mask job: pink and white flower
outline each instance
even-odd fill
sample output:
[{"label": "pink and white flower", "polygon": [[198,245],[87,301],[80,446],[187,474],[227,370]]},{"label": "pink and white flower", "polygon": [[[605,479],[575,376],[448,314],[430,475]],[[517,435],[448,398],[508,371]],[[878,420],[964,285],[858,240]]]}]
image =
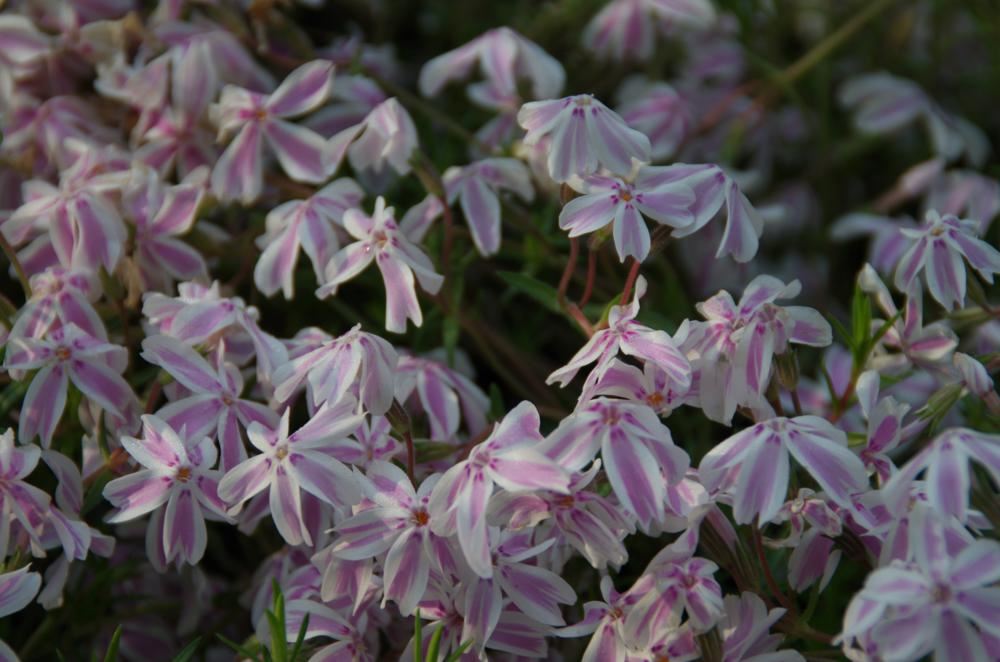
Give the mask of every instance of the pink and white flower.
[{"label": "pink and white flower", "polygon": [[228,521],[224,505],[217,493],[221,472],[213,469],[217,458],[217,449],[211,439],[192,437],[183,439],[165,422],[157,416],[147,415],[143,417],[143,434],[142,438],[124,437],[120,441],[130,456],[142,466],[140,470],[109,482],[103,490],[104,497],[118,510],[107,518],[110,523],[127,522],[156,510],[148,525],[147,550],[155,567],[162,568],[171,563],[197,564],[204,555],[207,542],[205,517]]},{"label": "pink and white flower", "polygon": [[268,488],[271,515],[279,532],[289,545],[314,544],[303,517],[302,490],[323,502],[336,507],[346,507],[357,503],[361,496],[356,477],[349,468],[328,453],[328,449],[339,439],[353,432],[362,420],[352,399],[346,398],[338,403],[321,407],[308,422],[289,435],[289,409],[285,411],[276,430],[269,430],[259,423],[252,423],[247,430],[249,440],[261,453],[251,457],[227,472],[219,484],[219,497],[230,505],[229,513],[236,514],[244,502]]},{"label": "pink and white flower", "polygon": [[709,27],[717,16],[710,0],[612,0],[586,26],[582,39],[586,48],[593,53],[617,60],[646,60],[651,57],[655,44],[655,34],[671,24],[694,29]]},{"label": "pink and white flower", "polygon": [[259,290],[269,296],[281,289],[286,299],[292,299],[294,292],[294,274],[300,251],[304,251],[311,261],[318,281],[322,282],[326,265],[340,246],[335,226],[341,224],[346,211],[359,205],[364,196],[363,192],[353,179],[341,178],[327,185],[306,200],[293,200],[285,202],[271,210],[266,217],[266,232],[258,238],[256,244],[263,250],[254,270],[254,282]]},{"label": "pink and white flower", "polygon": [[443,180],[450,205],[458,200],[471,232],[473,242],[481,255],[486,256],[499,252],[501,233],[501,204],[498,196],[503,191],[509,191],[526,201],[531,201],[534,195],[529,172],[522,162],[515,158],[486,158],[463,167],[454,166],[445,171]]},{"label": "pink and white flower", "polygon": [[419,87],[422,94],[429,97],[436,96],[448,82],[468,77],[477,63],[490,85],[506,93],[516,92],[518,79],[530,80],[533,98],[552,97],[561,91],[564,83],[565,73],[562,65],[536,44],[510,28],[500,27],[486,32],[463,46],[437,56],[425,63],[420,72]]},{"label": "pink and white flower", "polygon": [[399,359],[396,350],[382,337],[362,331],[360,325],[356,326],[337,338],[326,337],[318,346],[283,365],[274,373],[275,397],[280,401],[287,401],[304,380],[308,383],[311,404],[316,408],[324,403],[336,404],[346,395],[356,390],[360,401],[370,413],[381,415],[388,411],[393,401],[395,373]]},{"label": "pink and white flower", "polygon": [[44,339],[30,338],[14,338],[8,346],[4,361],[4,369],[21,374],[28,370],[37,370],[26,393],[20,417],[18,437],[26,443],[38,434],[44,447],[49,446],[67,402],[68,386],[70,381],[89,399],[110,415],[125,420],[134,414],[138,404],[132,389],[121,375],[127,364],[127,349],[88,335],[72,322],[49,333]]},{"label": "pink and white flower", "polygon": [[439,523],[435,533],[445,536],[457,534],[460,546],[471,569],[480,577],[489,578],[493,574],[485,509],[496,485],[510,492],[544,489],[567,493],[570,478],[558,464],[541,453],[538,447],[542,440],[539,430],[540,420],[537,410],[530,402],[522,402],[505,416],[482,443],[472,448],[467,459],[456,464],[443,474],[432,492],[429,510]]},{"label": "pink and white flower", "polygon": [[579,351],[570,359],[569,363],[548,376],[546,383],[558,383],[563,387],[571,381],[580,369],[596,361],[597,364],[588,376],[582,391],[581,402],[590,396],[593,388],[611,366],[613,360],[619,352],[654,365],[666,372],[672,385],[678,389],[685,389],[691,384],[691,369],[688,361],[665,331],[652,329],[635,321],[639,311],[639,300],[646,292],[646,280],[640,275],[636,281],[632,303],[626,306],[613,306],[608,316],[608,328],[597,331]]},{"label": "pink and white flower", "polygon": [[969,514],[969,496],[972,478],[970,463],[975,462],[983,467],[995,481],[1000,481],[1000,435],[981,432],[966,428],[949,428],[937,435],[929,445],[921,450],[891,477],[882,490],[888,506],[892,509],[909,498],[910,490],[917,476],[925,472],[927,502],[937,511],[966,523]]},{"label": "pink and white flower", "polygon": [[1000,251],[977,237],[979,222],[972,220],[960,220],[952,215],[941,216],[932,210],[927,213],[924,225],[918,230],[901,230],[905,236],[915,241],[901,258],[895,272],[895,285],[900,291],[909,292],[913,286],[920,271],[924,271],[928,289],[932,297],[949,311],[964,306],[966,291],[966,271],[963,258],[978,272],[983,279],[992,284],[993,274],[1000,273]]},{"label": "pink and white flower", "polygon": [[335,294],[340,284],[355,277],[375,260],[386,286],[386,330],[400,333],[405,331],[408,318],[419,328],[423,320],[414,285],[417,280],[425,291],[435,295],[443,283],[443,276],[434,272],[433,264],[417,245],[412,243],[398,227],[392,207],[386,207],[384,198],[379,196],[372,216],[368,216],[358,209],[347,210],[343,219],[345,230],[358,241],[346,246],[333,256],[327,266],[325,283],[316,291],[320,299]]},{"label": "pink and white flower", "polygon": [[614,243],[621,261],[630,256],[639,261],[647,258],[650,248],[650,235],[642,216],[648,217],[659,223],[675,228],[682,228],[695,221],[690,209],[695,203],[695,193],[684,183],[675,181],[659,182],[658,167],[642,166],[635,176],[627,179],[597,175],[570,179],[569,185],[583,195],[569,201],[560,212],[559,221],[560,229],[569,230],[569,236],[574,237],[597,231],[612,223]]},{"label": "pink and white flower", "polygon": [[216,164],[212,174],[211,189],[223,201],[237,200],[248,205],[260,196],[263,186],[263,142],[267,142],[286,174],[293,180],[312,183],[322,182],[332,171],[330,153],[324,139],[311,130],[287,121],[315,109],[326,101],[332,88],[333,66],[329,61],[317,60],[301,66],[290,74],[272,94],[266,95],[231,85],[224,87],[219,102],[210,109],[219,129],[220,138],[236,132],[235,136]]},{"label": "pink and white flower", "polygon": [[634,161],[649,162],[651,146],[645,135],[629,127],[620,116],[591,95],[585,94],[555,100],[537,101],[524,104],[518,113],[518,122],[527,132],[523,143],[533,146],[547,136],[551,136],[547,165],[549,174],[556,182],[566,182],[574,175],[582,177],[596,173],[601,166],[618,175],[626,175],[632,171]]},{"label": "pink and white flower", "polygon": [[699,464],[699,474],[705,487],[711,492],[724,491],[733,497],[733,516],[737,523],[746,524],[757,520],[761,526],[775,518],[785,500],[790,476],[789,453],[813,477],[834,502],[850,508],[852,495],[868,489],[867,475],[862,461],[848,449],[846,435],[824,419],[814,416],[800,416],[792,419],[780,417],[758,423],[734,435],[709,451]]},{"label": "pink and white flower", "polygon": [[679,484],[691,462],[686,452],[674,445],[670,431],[659,420],[653,411],[646,404],[603,398],[598,398],[588,402],[562,421],[557,429],[547,437],[540,450],[559,465],[573,471],[579,471],[592,461],[599,449],[605,473],[624,510],[636,517],[641,528],[648,531],[653,525],[665,521],[666,486]]},{"label": "pink and white flower", "polygon": [[956,553],[947,548],[944,529],[931,517],[917,525],[913,532],[915,553],[912,563],[898,561],[877,569],[867,577],[864,588],[854,597],[845,614],[840,638],[847,646],[855,639],[869,637],[883,659],[918,659],[933,651],[935,659],[989,660],[984,641],[986,637],[1000,637],[1000,621],[997,617],[1000,593],[996,583],[1000,578],[1000,544],[993,540],[981,539],[972,542]]},{"label": "pink and white flower", "polygon": [[277,426],[279,416],[264,404],[240,398],[244,384],[242,374],[230,363],[223,363],[215,367],[190,347],[170,336],[155,335],[144,338],[142,356],[147,361],[162,368],[190,393],[187,397],[180,398],[161,408],[156,414],[175,430],[185,429],[187,435],[196,438],[208,435],[218,439],[221,446],[221,469],[227,471],[246,459],[247,455],[240,430],[255,422],[272,428]]}]

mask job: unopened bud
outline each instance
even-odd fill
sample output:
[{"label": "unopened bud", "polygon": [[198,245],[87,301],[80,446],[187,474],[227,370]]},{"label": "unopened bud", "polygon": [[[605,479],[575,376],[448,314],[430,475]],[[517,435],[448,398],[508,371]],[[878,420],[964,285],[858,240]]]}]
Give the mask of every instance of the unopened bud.
[{"label": "unopened bud", "polygon": [[797,360],[797,356],[794,351],[788,351],[775,357],[776,376],[781,386],[788,391],[794,391],[797,387],[799,375],[799,369]]}]

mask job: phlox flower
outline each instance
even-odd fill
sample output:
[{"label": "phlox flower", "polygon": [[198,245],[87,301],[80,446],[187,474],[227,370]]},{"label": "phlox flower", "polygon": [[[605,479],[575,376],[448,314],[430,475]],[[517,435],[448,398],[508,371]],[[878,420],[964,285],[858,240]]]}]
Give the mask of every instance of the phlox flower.
[{"label": "phlox flower", "polygon": [[803,591],[818,580],[820,591],[827,586],[841,558],[841,550],[835,548],[834,539],[842,534],[843,526],[841,517],[835,508],[830,506],[822,496],[807,488],[800,488],[796,497],[783,504],[773,521],[777,523],[789,523],[789,535],[780,540],[765,540],[770,546],[790,548],[788,579],[790,585],[797,591]]},{"label": "phlox flower", "polygon": [[941,216],[932,209],[927,214],[924,224],[920,229],[901,230],[908,239],[915,240],[901,258],[896,268],[894,284],[900,291],[909,292],[922,269],[930,295],[949,311],[964,306],[966,292],[966,271],[963,258],[989,283],[993,283],[993,274],[1000,273],[1000,251],[977,237],[979,223],[973,220],[960,220],[952,215]]},{"label": "phlox flower", "polygon": [[635,530],[630,517],[609,499],[588,488],[600,471],[601,463],[598,458],[586,471],[572,473],[567,494],[544,489],[526,493],[504,493],[497,495],[491,505],[491,514],[508,522],[512,530],[541,525],[540,530],[544,532],[547,523],[551,523],[553,533],[573,547],[596,568],[619,567],[627,561],[628,555],[622,539]]},{"label": "phlox flower", "polygon": [[781,635],[769,633],[770,628],[779,621],[786,611],[782,608],[768,609],[763,600],[755,593],[747,591],[737,596],[729,595],[724,598],[724,613],[719,624],[719,629],[723,636],[723,659],[729,662],[764,662],[804,662],[805,658],[800,653],[791,650],[777,651],[782,639]]},{"label": "phlox flower", "polygon": [[265,140],[288,176],[297,181],[316,183],[323,181],[332,171],[327,145],[321,136],[304,127],[293,124],[288,120],[313,110],[326,101],[332,88],[333,65],[327,61],[317,60],[301,66],[290,74],[272,94],[265,95],[231,85],[224,88],[217,104],[212,106],[211,112],[219,129],[220,137],[238,132],[216,164],[211,177],[211,189],[223,201],[238,200],[248,205],[260,195],[263,185],[263,144]]},{"label": "phlox flower", "polygon": [[693,190],[695,203],[688,209],[694,218],[693,222],[680,226],[671,233],[677,239],[689,236],[700,230],[717,216],[720,210],[725,208],[727,220],[715,257],[720,258],[728,253],[738,262],[748,262],[756,255],[764,225],[762,217],[749,201],[734,178],[727,174],[718,165],[677,163],[669,166],[660,166],[648,169],[644,184],[650,188],[663,188],[669,184],[673,188],[685,186]]},{"label": "phlox flower", "polygon": [[647,135],[651,143],[651,157],[655,160],[662,160],[673,156],[694,127],[694,110],[683,96],[672,86],[664,82],[651,82],[644,79],[634,77],[625,81],[618,94],[621,101],[618,111],[626,123]]},{"label": "phlox flower", "polygon": [[254,283],[260,291],[269,296],[281,289],[286,299],[292,299],[294,292],[294,277],[300,251],[304,251],[312,263],[318,281],[322,282],[324,268],[339,247],[335,225],[341,223],[345,212],[359,205],[364,195],[362,189],[350,178],[341,178],[325,186],[306,200],[293,200],[285,202],[271,210],[266,217],[266,232],[258,238],[256,243],[262,251],[254,270]]},{"label": "phlox flower", "polygon": [[136,398],[130,386],[121,376],[127,364],[127,349],[88,335],[72,322],[51,332],[44,338],[17,338],[10,340],[4,360],[4,368],[9,371],[37,370],[26,393],[20,416],[18,436],[24,443],[38,435],[46,448],[50,444],[57,424],[62,416],[67,401],[68,387],[70,381],[88,398],[109,414],[121,419],[128,419],[137,407]]},{"label": "phlox flower", "polygon": [[555,634],[560,637],[577,637],[593,634],[581,658],[581,662],[626,662],[633,651],[633,638],[629,636],[625,628],[625,622],[631,611],[652,586],[652,582],[647,580],[641,586],[639,582],[628,591],[621,594],[615,589],[610,576],[606,575],[601,578],[600,586],[602,601],[590,601],[583,604],[584,616],[580,622],[556,630]]},{"label": "phlox flower", "polygon": [[152,335],[142,341],[142,357],[148,362],[161,367],[191,394],[174,401],[161,408],[156,414],[175,430],[186,429],[188,435],[197,438],[208,435],[218,439],[221,446],[221,469],[226,472],[247,458],[240,430],[254,422],[273,428],[278,424],[279,416],[263,404],[240,398],[244,384],[242,374],[231,364],[226,362],[214,368],[205,358],[183,343],[167,335]]},{"label": "phlox flower", "polygon": [[537,410],[530,402],[522,402],[503,418],[484,441],[471,449],[467,459],[457,463],[444,473],[432,492],[429,510],[440,523],[435,533],[446,536],[457,533],[461,549],[473,572],[486,579],[493,575],[486,518],[487,506],[495,485],[512,492],[540,489],[547,489],[564,493],[568,491],[569,477],[561,467],[536,449],[542,440],[539,430],[540,420]]},{"label": "phlox flower", "polygon": [[910,409],[909,405],[898,403],[894,397],[890,396],[879,399],[880,377],[876,371],[866,371],[857,378],[856,389],[858,401],[867,424],[865,448],[860,452],[860,456],[866,467],[878,475],[880,481],[885,483],[896,468],[887,454],[893,450],[907,437],[913,433],[908,429],[904,429],[903,419]]},{"label": "phlox flower", "polygon": [[589,395],[593,387],[608,369],[619,352],[654,365],[665,371],[671,384],[678,389],[685,389],[691,384],[691,371],[689,362],[665,331],[653,329],[641,324],[636,320],[639,310],[639,299],[646,293],[646,279],[640,275],[635,282],[633,299],[627,306],[619,305],[611,307],[608,317],[608,328],[597,331],[566,365],[550,374],[545,383],[558,383],[563,387],[570,382],[581,368],[594,362],[598,363],[585,380],[581,402]]},{"label": "phlox flower", "polygon": [[824,419],[814,416],[800,416],[792,419],[780,417],[758,423],[734,435],[709,451],[699,464],[699,474],[705,487],[712,492],[723,490],[732,495],[734,520],[740,524],[751,523],[756,518],[761,526],[774,519],[785,500],[789,479],[789,453],[813,477],[834,502],[850,507],[852,495],[867,489],[868,483],[864,465],[847,447],[846,435]]},{"label": "phlox flower", "polygon": [[531,201],[534,195],[529,172],[522,162],[515,158],[486,158],[463,167],[453,166],[444,172],[443,181],[449,203],[453,204],[458,200],[471,232],[473,242],[481,255],[486,256],[499,252],[501,233],[501,206],[498,194],[505,190],[511,191],[526,201]]},{"label": "phlox flower", "polygon": [[361,496],[356,478],[350,469],[327,453],[327,449],[340,438],[353,432],[361,421],[352,398],[344,398],[338,404],[321,407],[308,422],[289,435],[290,410],[286,409],[276,430],[269,430],[259,423],[252,423],[247,430],[249,440],[261,453],[251,457],[227,472],[219,484],[219,497],[230,505],[230,513],[238,512],[242,503],[264,490],[269,488],[269,503],[272,518],[279,532],[288,544],[312,546],[313,542],[303,517],[301,489],[323,502],[338,507],[346,507],[358,502]]},{"label": "phlox flower", "polygon": [[135,226],[134,242],[135,246],[134,260],[139,272],[143,289],[167,290],[174,280],[190,280],[207,275],[207,266],[201,254],[177,238],[191,230],[203,195],[202,187],[187,182],[176,186],[165,186],[157,173],[149,169],[134,169],[132,178],[123,191],[122,202],[128,218]]},{"label": "phlox flower", "polygon": [[[102,267],[112,274],[122,254],[127,232],[118,209],[110,196],[120,190],[128,178],[128,161],[116,147],[101,149],[87,143],[72,141],[67,149],[72,150],[72,165],[60,171],[58,187],[40,179],[26,182],[23,187],[23,202],[2,225],[3,234],[16,247],[39,235],[37,242],[49,243],[58,264],[68,268],[96,271]],[[37,246],[30,245],[28,251],[39,250]]]},{"label": "phlox flower", "polygon": [[632,171],[633,161],[648,162],[650,158],[650,143],[645,135],[629,127],[620,116],[591,95],[585,94],[560,99],[531,102],[523,105],[518,113],[518,122],[527,132],[523,143],[533,145],[551,134],[547,164],[549,175],[557,182],[566,182],[574,175],[582,177],[595,173],[602,166],[613,174],[624,175]]},{"label": "phlox flower", "polygon": [[876,72],[854,77],[846,82],[839,91],[838,98],[841,104],[853,112],[854,125],[861,131],[872,134],[884,134],[897,131],[919,120],[924,123],[935,153],[948,160],[954,160],[966,154],[972,163],[983,163],[989,152],[989,144],[982,132],[965,120],[947,112],[937,104],[917,85],[911,81],[882,72]]},{"label": "phlox flower", "polygon": [[558,605],[575,603],[576,595],[568,583],[551,570],[524,562],[536,557],[554,544],[556,540],[550,539],[538,545],[531,544],[531,532],[501,534],[497,528],[491,528],[490,533],[494,571],[491,577],[465,577],[462,582],[467,584],[464,609],[465,620],[463,636],[476,642],[473,647],[482,651],[498,623],[507,599],[527,617],[544,626],[560,626],[565,624]]},{"label": "phlox flower", "polygon": [[249,306],[239,297],[226,298],[220,295],[218,281],[209,286],[195,283],[182,283],[178,286],[179,296],[174,299],[158,293],[146,293],[143,304],[143,313],[160,332],[178,339],[189,345],[204,344],[213,349],[225,342],[227,351],[241,345],[242,365],[252,357],[256,357],[258,373],[265,381],[270,380],[273,371],[287,360],[287,351],[277,339],[262,330],[258,324],[259,312],[255,307]]},{"label": "phlox flower", "polygon": [[41,456],[41,450],[36,445],[15,446],[13,429],[8,428],[0,437],[0,518],[0,555],[5,557],[11,553],[11,525],[15,522],[21,526],[28,538],[34,552],[39,556],[44,555],[40,536],[45,513],[49,508],[51,500],[48,494],[25,480],[35,469]]},{"label": "phlox flower", "polygon": [[516,92],[518,79],[527,79],[531,84],[531,92],[535,98],[551,97],[561,92],[565,78],[565,72],[561,64],[536,44],[508,27],[500,27],[486,32],[460,47],[437,56],[425,63],[421,70],[418,84],[422,95],[435,97],[448,82],[468,77],[477,64],[491,86],[506,93]]},{"label": "phlox flower", "polygon": [[582,37],[583,45],[591,52],[620,61],[629,59],[648,60],[653,53],[656,31],[667,25],[677,24],[686,28],[706,28],[715,20],[716,14],[710,0],[612,0],[587,24]]},{"label": "phlox flower", "polygon": [[648,217],[659,223],[678,228],[691,224],[694,218],[689,209],[695,202],[694,192],[685,183],[674,181],[658,182],[657,167],[644,166],[639,168],[635,177],[627,179],[597,175],[570,179],[569,185],[583,195],[568,202],[559,214],[559,228],[569,231],[569,236],[574,237],[599,230],[613,222],[613,239],[621,261],[630,256],[639,261],[647,258],[650,248],[650,235],[642,216]]},{"label": "phlox flower", "polygon": [[135,152],[136,159],[164,175],[174,171],[183,179],[202,166],[211,167],[219,157],[210,128],[204,122],[210,103],[215,99],[220,83],[218,71],[220,64],[212,60],[212,52],[208,44],[203,41],[191,45],[188,49],[175,48],[170,50],[171,74],[171,105],[165,108],[155,108],[156,114],[141,130]]},{"label": "phlox flower", "polygon": [[279,401],[287,401],[304,380],[308,383],[310,401],[315,408],[324,403],[335,404],[357,387],[359,399],[370,413],[381,415],[388,411],[393,399],[395,373],[399,359],[394,347],[381,337],[362,331],[359,323],[337,338],[326,336],[313,348],[281,366],[274,374],[275,396]]},{"label": "phlox flower", "polygon": [[162,568],[173,562],[196,565],[204,554],[207,542],[205,515],[228,521],[224,504],[216,493],[221,472],[213,469],[218,455],[215,445],[209,438],[181,438],[170,426],[157,416],[145,415],[143,419],[143,434],[142,438],[122,437],[122,447],[144,468],[111,481],[104,487],[103,496],[118,510],[107,518],[110,523],[126,522],[156,510],[148,525],[147,550],[155,567]]},{"label": "phlox flower", "polygon": [[436,273],[430,260],[416,244],[412,243],[400,229],[395,219],[393,207],[386,207],[384,198],[378,196],[372,216],[368,216],[358,209],[347,210],[343,219],[345,229],[357,241],[346,246],[333,256],[327,266],[325,282],[316,293],[321,298],[335,294],[340,284],[356,276],[375,260],[386,286],[386,329],[398,333],[405,331],[407,318],[419,327],[423,320],[414,285],[415,277],[424,290],[432,294],[437,293],[443,283],[443,276]]},{"label": "phlox flower", "polygon": [[404,471],[387,462],[375,462],[369,467],[363,487],[367,505],[360,506],[354,515],[341,521],[336,527],[337,536],[332,547],[332,553],[341,558],[357,561],[385,555],[383,563],[384,602],[392,599],[404,616],[414,612],[426,589],[432,565],[437,563],[436,545],[444,544],[432,531],[429,504],[432,491],[440,476],[434,475],[424,480],[415,491]]},{"label": "phlox flower", "polygon": [[[42,582],[42,576],[38,573],[30,570],[30,566],[25,566],[19,569],[6,572],[0,574],[0,618],[6,617],[23,609],[33,600],[38,593]],[[0,659],[14,661],[19,659],[12,649],[0,639]]]},{"label": "phlox flower", "polygon": [[802,306],[778,306],[774,301],[796,296],[802,288],[797,280],[786,284],[772,276],[760,275],[749,283],[737,304],[727,291],[721,291],[695,306],[707,321],[694,321],[687,324],[681,345],[700,372],[699,392],[702,406],[709,418],[729,423],[738,403],[757,407],[770,381],[774,356],[785,353],[791,343],[822,347],[832,343],[832,328],[816,310]]},{"label": "phlox flower", "polygon": [[595,385],[592,392],[594,396],[611,396],[644,403],[660,416],[665,416],[678,406],[687,402],[689,398],[690,388],[684,388],[683,384],[678,385],[671,380],[667,372],[650,362],[646,362],[641,370],[614,358],[610,365]]},{"label": "phlox flower", "polygon": [[[900,312],[888,289],[871,265],[865,264],[858,277],[858,286],[869,295],[888,318],[896,318],[882,338],[881,344],[888,348],[900,350],[901,355],[888,355],[877,353],[871,359],[871,364],[881,370],[901,372],[912,366],[925,367],[942,364],[951,356],[958,343],[957,336],[945,320],[939,320],[927,325],[923,325],[923,292],[918,282],[913,283],[907,295],[904,309]],[[883,325],[883,320],[873,320],[873,332]]]},{"label": "phlox flower", "polygon": [[443,352],[435,351],[423,356],[404,354],[401,358],[396,372],[395,389],[396,398],[399,402],[409,405],[412,411],[419,412],[426,416],[430,427],[430,439],[437,441],[448,441],[454,438],[463,419],[467,433],[476,435],[486,428],[489,398],[472,379],[472,367],[464,353],[457,352],[454,367],[449,367]]},{"label": "phlox flower", "polygon": [[289,601],[286,605],[286,643],[293,643],[297,641],[305,619],[308,615],[308,626],[304,640],[308,641],[317,638],[325,638],[334,639],[333,643],[323,645],[314,652],[310,660],[318,662],[326,661],[375,662],[378,658],[371,641],[373,633],[377,631],[365,612],[354,614],[335,610],[314,600],[297,599]]},{"label": "phlox flower", "polygon": [[912,562],[896,561],[869,574],[863,587],[847,607],[840,639],[848,643],[855,638],[867,635],[876,646],[880,657],[889,660],[918,659],[933,651],[935,660],[989,660],[984,644],[984,636],[1000,637],[1000,621],[997,617],[1000,600],[1000,589],[995,584],[1000,578],[1000,544],[993,540],[981,539],[969,543],[956,553],[948,549],[943,528],[933,517],[918,523],[911,534],[916,552]]},{"label": "phlox flower", "polygon": [[10,338],[25,337],[42,338],[53,328],[73,323],[88,335],[101,340],[107,340],[107,334],[104,324],[91,303],[100,295],[96,279],[90,271],[68,270],[56,265],[32,276],[30,281],[32,290],[31,298],[22,306],[10,331]]},{"label": "phlox flower", "polygon": [[666,486],[679,483],[689,466],[689,459],[686,452],[674,445],[669,429],[664,426],[646,404],[603,398],[597,398],[586,403],[561,422],[559,426],[545,441],[540,449],[561,466],[577,472],[588,464],[600,449],[605,473],[624,510],[636,517],[644,531],[665,520]]},{"label": "phlox flower", "polygon": [[910,489],[917,476],[926,471],[925,475],[927,500],[930,506],[940,513],[952,516],[965,523],[969,515],[969,494],[971,490],[971,461],[980,464],[994,480],[1000,482],[1000,436],[960,427],[945,429],[894,474],[882,488],[887,504],[898,504],[909,498]]},{"label": "phlox flower", "polygon": [[371,110],[361,122],[339,132],[329,139],[327,145],[332,171],[336,170],[346,153],[354,171],[370,170],[378,174],[382,173],[387,163],[400,175],[408,174],[411,169],[410,160],[419,143],[415,126],[409,114],[396,98],[392,97],[380,103]]}]

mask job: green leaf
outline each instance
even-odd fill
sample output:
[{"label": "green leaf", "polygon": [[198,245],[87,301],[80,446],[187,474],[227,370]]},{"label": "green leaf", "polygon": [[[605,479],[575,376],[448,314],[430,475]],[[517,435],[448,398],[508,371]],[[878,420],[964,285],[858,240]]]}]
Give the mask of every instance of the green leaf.
[{"label": "green leaf", "polygon": [[115,662],[118,660],[118,656],[121,634],[122,636],[122,627],[120,624],[115,630],[113,634],[104,658],[104,662]]},{"label": "green leaf", "polygon": [[179,653],[173,658],[172,662],[189,662],[193,657],[199,646],[201,641],[201,637],[197,637],[191,642]]},{"label": "green leaf", "polygon": [[429,643],[427,654],[425,658],[425,662],[438,662],[440,642],[443,635],[444,628],[444,624],[440,623],[436,629]]},{"label": "green leaf", "polygon": [[462,643],[452,654],[447,657],[445,662],[458,662],[464,652],[473,644],[473,640],[469,639]]},{"label": "green leaf", "polygon": [[546,283],[540,281],[529,275],[518,272],[500,271],[496,274],[514,289],[532,298],[553,312],[561,313],[561,308],[559,304],[557,289]]},{"label": "green leaf", "polygon": [[266,612],[271,640],[271,651],[275,662],[288,662],[287,634],[285,624],[284,598],[277,580],[272,580],[272,588],[274,596],[272,609]]},{"label": "green leaf", "polygon": [[414,635],[414,662],[422,662],[421,656],[422,654],[422,623],[419,611],[419,609],[415,612]]},{"label": "green leaf", "polygon": [[246,647],[229,639],[221,634],[217,633],[216,636],[221,642],[241,655],[251,660],[259,659],[257,653]]},{"label": "green leaf", "polygon": [[297,659],[303,645],[308,628],[310,614],[306,613],[300,626],[295,643],[289,658],[290,662],[296,662]]}]

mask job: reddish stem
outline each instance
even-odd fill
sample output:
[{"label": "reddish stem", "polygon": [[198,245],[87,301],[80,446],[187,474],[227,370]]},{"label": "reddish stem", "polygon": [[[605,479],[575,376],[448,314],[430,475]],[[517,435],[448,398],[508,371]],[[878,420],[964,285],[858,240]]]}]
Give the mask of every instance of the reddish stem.
[{"label": "reddish stem", "polygon": [[557,296],[561,305],[564,305],[567,290],[579,256],[579,243],[577,238],[570,238],[570,252],[566,266],[559,282]]},{"label": "reddish stem", "polygon": [[587,278],[584,292],[578,304],[582,309],[589,301],[593,291],[596,275],[597,252],[593,250],[589,250],[588,255]]},{"label": "reddish stem", "polygon": [[626,305],[631,297],[632,290],[639,274],[641,263],[633,257],[630,270],[620,299],[620,305]]}]

